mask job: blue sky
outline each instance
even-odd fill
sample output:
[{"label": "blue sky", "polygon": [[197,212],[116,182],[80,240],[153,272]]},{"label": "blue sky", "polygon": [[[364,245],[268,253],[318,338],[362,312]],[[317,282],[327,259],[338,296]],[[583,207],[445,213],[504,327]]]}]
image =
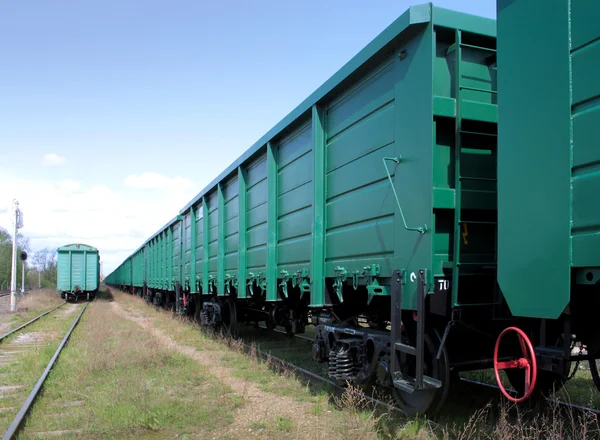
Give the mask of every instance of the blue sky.
[{"label": "blue sky", "polygon": [[[421,1],[230,1],[219,2],[134,0],[38,1],[0,2],[0,227],[10,228],[9,209],[13,198],[18,198],[26,217],[23,233],[30,238],[32,250],[79,241],[100,247],[106,274],[251,145],[341,67],[410,6]],[[495,19],[495,0],[465,1],[439,0],[436,5]]]}]

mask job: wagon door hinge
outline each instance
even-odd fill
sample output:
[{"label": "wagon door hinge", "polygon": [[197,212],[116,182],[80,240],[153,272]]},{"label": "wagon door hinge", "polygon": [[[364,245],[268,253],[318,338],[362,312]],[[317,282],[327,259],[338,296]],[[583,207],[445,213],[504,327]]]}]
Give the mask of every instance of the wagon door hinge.
[{"label": "wagon door hinge", "polygon": [[232,277],[230,274],[226,274],[225,277],[224,283],[225,287],[225,290],[228,295],[231,293],[231,289]]},{"label": "wagon door hinge", "polygon": [[216,279],[213,275],[209,275],[208,280],[208,292],[209,294],[212,286],[214,292],[215,289],[216,291]]},{"label": "wagon door hinge", "polygon": [[384,296],[388,294],[386,286],[381,286],[376,278],[380,275],[380,265],[376,264],[372,264],[363,268],[363,277],[365,278],[368,295],[368,304],[370,304],[374,296]]},{"label": "wagon door hinge", "polygon": [[257,284],[260,289],[261,289],[263,293],[265,293],[267,289],[267,280],[266,273],[264,272],[260,272],[258,276]]},{"label": "wagon door hinge", "polygon": [[248,272],[246,278],[246,291],[248,296],[251,297],[253,293],[253,291],[252,287],[255,281],[256,277],[256,275],[252,272]]},{"label": "wagon door hinge", "polygon": [[356,270],[352,272],[352,279],[353,289],[356,290],[358,289],[359,283],[359,277],[361,273],[360,271]]},{"label": "wagon door hinge", "polygon": [[202,282],[199,276],[196,276],[195,285],[196,283],[196,289],[199,293],[201,291],[202,283]]},{"label": "wagon door hinge", "polygon": [[287,284],[290,277],[289,278],[289,273],[285,270],[281,270],[280,273],[282,279],[279,285],[280,288],[281,286],[281,291],[284,297],[285,298],[289,297],[288,296]]},{"label": "wagon door hinge", "polygon": [[308,278],[308,269],[304,268],[294,273],[291,277],[292,281],[292,287],[298,287],[301,293],[305,293],[310,292],[310,284]]},{"label": "wagon door hinge", "polygon": [[251,288],[253,284],[256,277],[254,273],[253,272],[249,272],[247,275],[246,284],[247,287]]},{"label": "wagon door hinge", "polygon": [[343,285],[346,279],[347,272],[344,267],[339,266],[334,269],[336,273],[336,279],[333,285],[336,294],[341,303],[343,301]]},{"label": "wagon door hinge", "polygon": [[190,288],[190,281],[189,277],[185,277],[184,284],[184,290],[189,290]]}]

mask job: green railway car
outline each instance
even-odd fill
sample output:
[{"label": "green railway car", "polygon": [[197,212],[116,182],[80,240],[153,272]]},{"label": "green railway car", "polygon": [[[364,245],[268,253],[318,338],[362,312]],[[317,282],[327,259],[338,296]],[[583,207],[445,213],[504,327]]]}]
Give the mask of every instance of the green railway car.
[{"label": "green railway car", "polygon": [[[591,128],[598,119],[598,30],[594,25],[600,9],[593,1],[560,2],[560,8],[544,8],[536,0],[501,0],[498,5],[500,41],[497,48],[496,21],[424,4],[409,9],[214,180],[107,278],[107,282],[143,296],[149,301],[235,335],[238,321],[267,323],[300,334],[311,324],[317,331],[312,350],[314,361],[327,362],[332,379],[369,389],[374,383],[391,389],[399,406],[409,413],[435,413],[443,406],[452,378],[460,371],[489,368],[504,370],[521,396],[512,400],[522,401],[536,392],[543,396],[566,381],[572,361],[600,357],[600,334],[589,322],[600,301],[598,252],[600,209],[585,202],[598,185],[598,154]],[[585,343],[588,354],[571,355],[573,342]]]},{"label": "green railway car", "polygon": [[57,248],[57,289],[60,293],[61,298],[77,300],[81,298],[92,299],[95,295],[99,286],[100,266],[100,257],[97,249],[85,244],[70,244]]}]

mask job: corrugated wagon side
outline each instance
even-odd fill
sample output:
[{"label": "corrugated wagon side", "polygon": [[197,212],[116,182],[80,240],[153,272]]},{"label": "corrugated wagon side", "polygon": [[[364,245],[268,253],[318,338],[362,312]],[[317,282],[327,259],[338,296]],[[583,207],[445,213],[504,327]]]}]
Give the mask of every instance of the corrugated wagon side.
[{"label": "corrugated wagon side", "polygon": [[[216,325],[234,334],[238,320],[266,322],[269,327],[281,326],[291,333],[302,332],[307,324],[317,325],[318,335],[313,348],[314,360],[330,362],[335,378],[369,386],[377,369],[383,385],[393,388],[401,405],[409,412],[437,411],[447,393],[450,367],[462,368],[483,353],[457,349],[451,360],[441,338],[456,308],[477,319],[483,319],[478,308],[495,306],[496,150],[495,21],[433,7],[427,3],[407,11],[209,185],[144,244],[147,285],[137,290],[150,301],[194,316],[203,325]],[[414,372],[422,369],[426,359],[435,365],[428,376]],[[351,363],[351,372],[334,366]],[[431,360],[440,349],[441,359]],[[368,359],[358,354],[369,351]]]}]

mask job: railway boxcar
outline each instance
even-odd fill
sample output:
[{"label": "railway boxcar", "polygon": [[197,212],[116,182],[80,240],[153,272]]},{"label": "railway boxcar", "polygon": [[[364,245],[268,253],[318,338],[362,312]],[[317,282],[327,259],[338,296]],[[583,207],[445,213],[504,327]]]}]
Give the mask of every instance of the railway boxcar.
[{"label": "railway boxcar", "polygon": [[[144,296],[147,300],[235,334],[238,320],[283,326],[289,333],[301,333],[311,323],[317,331],[312,350],[315,361],[328,363],[330,377],[366,388],[376,385],[391,389],[399,406],[409,413],[435,413],[443,406],[452,378],[460,371],[489,368],[504,370],[521,395],[513,400],[521,401],[537,392],[545,394],[566,381],[572,361],[597,358],[598,331],[586,322],[598,300],[598,254],[592,254],[598,239],[598,209],[585,203],[596,180],[599,158],[591,143],[590,126],[596,121],[597,74],[575,68],[580,54],[595,54],[598,36],[586,15],[599,13],[596,4],[584,1],[573,5],[565,0],[558,9],[544,9],[534,0],[505,0],[498,4],[501,64],[497,62],[496,21],[426,5],[412,7],[221,174],[107,278],[108,282]],[[588,355],[570,355],[575,341],[587,343]],[[542,59],[554,59],[551,71],[531,57],[531,46]],[[570,163],[569,131],[574,133],[574,162]],[[535,22],[534,38],[529,35],[531,15],[544,16]],[[550,56],[556,46],[564,49],[558,57]],[[596,56],[584,65],[598,66]],[[553,100],[555,86],[560,98]]]},{"label": "railway boxcar", "polygon": [[97,249],[88,245],[82,244],[70,244],[58,248],[57,269],[57,289],[60,293],[61,297],[67,300],[85,298],[89,300],[93,298],[99,286],[99,271],[100,257]]}]

